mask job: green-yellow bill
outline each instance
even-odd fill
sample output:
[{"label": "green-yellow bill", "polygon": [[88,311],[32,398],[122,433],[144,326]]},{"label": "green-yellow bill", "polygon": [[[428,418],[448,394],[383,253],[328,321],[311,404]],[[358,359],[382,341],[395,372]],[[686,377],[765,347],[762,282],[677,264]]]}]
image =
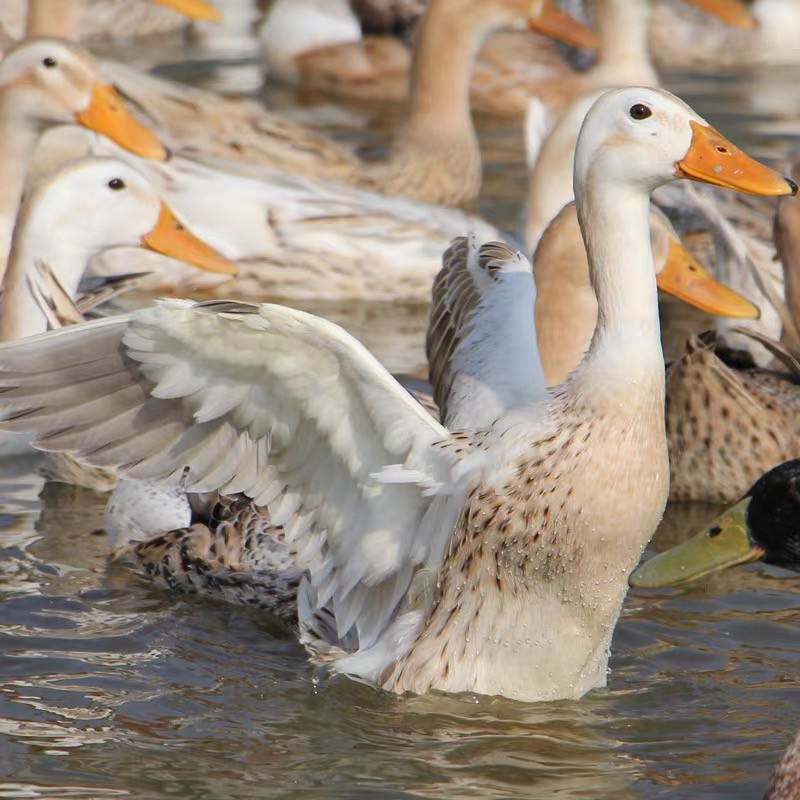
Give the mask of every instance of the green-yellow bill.
[{"label": "green-yellow bill", "polygon": [[654,557],[637,568],[630,577],[630,585],[635,587],[656,588],[677,585],[729,567],[757,560],[763,556],[765,550],[752,542],[747,530],[746,511],[751,499],[746,497],[719,517],[708,527],[687,541]]}]

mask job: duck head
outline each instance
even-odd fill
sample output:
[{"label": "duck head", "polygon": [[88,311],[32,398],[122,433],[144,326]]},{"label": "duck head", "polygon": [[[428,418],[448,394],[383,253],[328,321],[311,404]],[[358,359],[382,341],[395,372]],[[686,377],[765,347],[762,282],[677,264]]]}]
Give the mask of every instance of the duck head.
[{"label": "duck head", "polygon": [[0,63],[0,111],[6,118],[17,119],[40,127],[62,123],[77,123],[108,137],[124,148],[144,157],[164,160],[168,153],[156,136],[132,116],[113,87],[105,83],[97,63],[85,50],[64,40],[49,38],[32,38],[24,41],[10,50]]},{"label": "duck head", "polygon": [[19,225],[40,231],[58,232],[60,250],[82,254],[84,262],[96,254],[113,247],[140,246],[180,260],[202,269],[232,275],[236,274],[236,267],[215,250],[190,233],[161,200],[153,185],[140,173],[128,164],[113,158],[88,158],[76,162],[55,173],[42,183],[25,203]]},{"label": "duck head", "polygon": [[664,90],[631,87],[609,91],[601,96],[587,114],[580,133],[575,162],[575,181],[583,184],[607,181],[634,187],[648,193],[676,178],[686,178],[747,193],[770,196],[796,194],[797,184],[749,157],[730,142],[678,98]]},{"label": "duck head", "polygon": [[688,541],[649,560],[632,573],[630,580],[632,586],[651,588],[677,585],[729,567],[758,560],[800,572],[800,458],[779,465],[760,477],[742,499]]}]

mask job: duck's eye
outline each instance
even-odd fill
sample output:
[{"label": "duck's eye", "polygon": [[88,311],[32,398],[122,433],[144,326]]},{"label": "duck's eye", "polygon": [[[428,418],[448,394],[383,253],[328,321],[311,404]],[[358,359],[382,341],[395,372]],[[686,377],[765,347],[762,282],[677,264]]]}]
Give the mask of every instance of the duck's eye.
[{"label": "duck's eye", "polygon": [[42,59],[42,64],[47,68],[52,68],[56,67],[58,63],[57,60],[49,56]]},{"label": "duck's eye", "polygon": [[125,188],[125,184],[123,180],[119,178],[113,178],[108,183],[108,187],[116,192]]},{"label": "duck's eye", "polygon": [[637,103],[632,106],[629,111],[631,118],[638,121],[645,119],[651,116],[653,111],[644,104]]}]

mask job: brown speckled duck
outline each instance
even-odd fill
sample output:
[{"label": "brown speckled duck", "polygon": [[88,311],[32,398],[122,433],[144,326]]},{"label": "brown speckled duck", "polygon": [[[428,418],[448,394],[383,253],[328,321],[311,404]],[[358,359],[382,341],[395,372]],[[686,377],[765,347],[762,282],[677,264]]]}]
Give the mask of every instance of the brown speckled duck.
[{"label": "brown speckled duck", "polygon": [[[775,240],[784,271],[787,315],[784,321],[783,343],[771,345],[778,357],[771,368],[757,368],[745,356],[717,347],[715,337],[694,338],[689,342],[685,354],[668,369],[666,413],[672,475],[671,499],[733,502],[763,473],[781,462],[800,456],[800,366],[795,358],[800,351],[797,327],[800,322],[800,203],[781,200],[778,205],[775,221]],[[770,344],[768,339],[759,336],[759,342]]]},{"label": "brown speckled duck", "polygon": [[244,493],[263,506],[297,553],[296,565],[306,572],[297,597],[302,641],[338,672],[355,675],[393,692],[469,691],[531,701],[578,697],[606,682],[610,642],[632,571],[663,512],[669,485],[663,412],[664,372],[649,225],[650,191],[681,176],[770,196],[792,193],[798,187],[743,155],[676,97],[647,87],[607,92],[590,111],[579,139],[575,166],[576,202],[598,304],[598,323],[588,354],[562,387],[549,392],[538,360],[533,315],[534,285],[528,260],[505,244],[458,240],[448,251],[434,292],[443,356],[435,389],[450,429],[433,420],[361,345],[328,321],[281,306],[165,300],[122,318],[103,320],[0,346],[0,412],[4,429],[32,432],[41,448],[70,452],[88,463],[115,468],[129,481],[153,481],[189,492]]}]

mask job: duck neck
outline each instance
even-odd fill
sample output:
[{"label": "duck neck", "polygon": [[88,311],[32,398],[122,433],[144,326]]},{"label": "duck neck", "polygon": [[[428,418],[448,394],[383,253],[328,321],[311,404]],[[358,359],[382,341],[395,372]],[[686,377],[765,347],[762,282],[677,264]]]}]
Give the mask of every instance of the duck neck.
[{"label": "duck neck", "polygon": [[10,102],[0,94],[0,286],[2,286],[6,270],[15,221],[24,189],[28,163],[38,140],[39,132],[34,126],[10,113]]},{"label": "duck neck", "polygon": [[52,231],[59,225],[46,208],[35,209],[29,206],[29,214],[25,209],[21,212],[10,253],[2,299],[2,312],[0,316],[0,341],[9,341],[44,332],[48,329],[48,321],[41,309],[31,288],[31,282],[36,282],[36,273],[39,263],[48,266],[71,299],[76,297],[79,283],[87,263],[95,253],[79,242],[66,241],[64,237],[54,236]]},{"label": "duck neck", "polygon": [[26,25],[26,37],[37,36],[54,36],[74,40],[79,38],[80,22],[86,7],[87,0],[28,0],[28,9]]},{"label": "duck neck", "polygon": [[648,29],[651,12],[650,0],[603,0],[598,5],[598,26],[601,43],[597,64],[592,68],[592,77],[598,82],[608,86],[631,84],[658,86],[659,80],[650,58],[648,46]]},{"label": "duck neck", "polygon": [[447,0],[432,0],[421,25],[415,50],[411,79],[409,106],[406,121],[395,142],[395,150],[401,150],[406,157],[411,149],[423,156],[430,152],[432,143],[443,142],[452,150],[465,150],[470,154],[478,150],[477,140],[470,113],[470,87],[472,68],[479,49],[486,36],[503,22],[490,13],[491,4],[486,2],[486,9],[473,13],[461,13],[457,6]]},{"label": "duck neck", "polygon": [[586,245],[591,283],[597,298],[598,310],[597,326],[586,358],[578,369],[585,372],[599,365],[606,375],[606,381],[630,392],[630,382],[638,382],[648,374],[663,383],[664,366],[660,340],[660,331],[655,274],[649,230],[649,195],[641,190],[589,175],[586,181],[576,182],[576,199],[579,223]]}]

